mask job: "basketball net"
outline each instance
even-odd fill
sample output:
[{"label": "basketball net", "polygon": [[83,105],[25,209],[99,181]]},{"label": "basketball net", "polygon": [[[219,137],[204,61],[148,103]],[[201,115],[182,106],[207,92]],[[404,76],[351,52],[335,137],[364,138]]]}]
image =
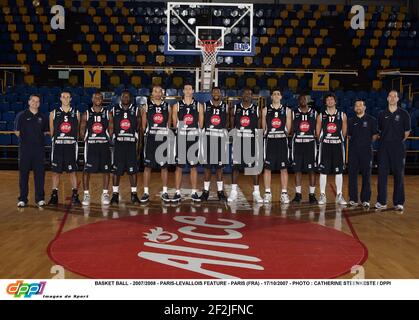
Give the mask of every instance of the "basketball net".
[{"label": "basketball net", "polygon": [[221,46],[221,42],[218,40],[198,40],[198,43],[201,49],[202,54],[203,58],[202,65],[205,66],[215,66],[217,62],[217,55],[219,50]]}]

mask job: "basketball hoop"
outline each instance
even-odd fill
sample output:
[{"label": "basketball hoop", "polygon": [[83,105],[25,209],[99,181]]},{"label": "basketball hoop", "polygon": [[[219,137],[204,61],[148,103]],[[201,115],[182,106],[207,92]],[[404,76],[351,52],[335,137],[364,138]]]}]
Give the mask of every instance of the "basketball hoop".
[{"label": "basketball hoop", "polygon": [[219,40],[198,40],[199,48],[200,46],[203,58],[203,65],[206,66],[215,66],[217,62],[217,55],[219,50],[221,46],[221,41]]}]

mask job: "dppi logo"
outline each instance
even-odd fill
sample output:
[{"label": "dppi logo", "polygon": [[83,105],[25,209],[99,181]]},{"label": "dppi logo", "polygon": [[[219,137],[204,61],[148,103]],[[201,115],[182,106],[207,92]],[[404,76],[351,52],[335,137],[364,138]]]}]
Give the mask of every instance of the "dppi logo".
[{"label": "dppi logo", "polygon": [[45,288],[46,282],[44,281],[37,283],[25,283],[21,280],[19,280],[15,283],[9,284],[6,290],[8,294],[13,295],[15,296],[13,297],[19,298],[23,296],[25,298],[31,298],[33,294],[34,295],[42,295]]}]

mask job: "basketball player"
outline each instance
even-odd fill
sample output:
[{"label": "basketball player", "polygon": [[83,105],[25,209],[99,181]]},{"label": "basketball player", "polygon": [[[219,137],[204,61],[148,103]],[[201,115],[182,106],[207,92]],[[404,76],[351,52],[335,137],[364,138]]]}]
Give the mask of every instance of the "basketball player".
[{"label": "basketball player", "polygon": [[[143,203],[149,202],[149,187],[152,169],[156,169],[161,170],[161,177],[163,185],[163,189],[161,195],[161,199],[166,203],[171,201],[167,188],[168,180],[168,171],[167,167],[168,163],[168,157],[170,157],[171,145],[169,133],[169,127],[172,116],[172,112],[167,102],[164,101],[163,96],[163,91],[162,87],[158,85],[153,85],[151,97],[147,100],[147,104],[142,109],[142,128],[144,135],[144,193],[140,201]],[[158,151],[159,147],[164,144],[167,144],[165,153],[159,154]]]},{"label": "basketball player", "polygon": [[[234,108],[230,113],[230,123],[231,127],[237,130],[234,138],[237,141],[233,141],[233,160],[232,189],[227,201],[231,202],[236,201],[238,195],[237,186],[237,182],[240,170],[247,168],[251,168],[258,165],[257,164],[260,146],[258,145],[256,137],[256,130],[261,128],[261,119],[258,106],[252,102],[252,97],[253,91],[249,88],[245,88],[243,91],[242,102],[234,106]],[[254,190],[252,194],[254,203],[262,203],[264,199],[260,196],[259,183],[259,174],[255,174],[253,177]],[[255,161],[250,161],[244,157],[245,153],[244,148],[250,148],[250,156],[256,156]],[[234,145],[238,146],[239,150],[234,151]]]},{"label": "basketball player", "polygon": [[336,204],[345,205],[347,204],[342,195],[343,175],[345,156],[345,151],[344,140],[347,130],[347,119],[345,113],[337,110],[336,101],[336,96],[332,93],[328,93],[325,98],[326,110],[319,114],[317,118],[316,133],[320,143],[319,147],[318,162],[318,167],[320,174],[320,197],[318,204],[323,205],[327,203],[326,194],[327,174],[335,174],[336,194]]},{"label": "basketball player", "polygon": [[84,153],[84,162],[83,181],[84,195],[82,203],[85,207],[90,204],[89,182],[91,173],[102,173],[102,190],[101,203],[104,205],[110,205],[110,199],[108,191],[109,183],[109,174],[111,167],[111,161],[110,138],[112,134],[112,123],[110,119],[109,111],[102,106],[103,100],[102,92],[95,92],[92,97],[92,107],[85,112],[82,116],[81,125],[81,137],[84,137],[85,144]]},{"label": "basketball player", "polygon": [[300,203],[302,199],[302,191],[301,187],[302,173],[309,173],[309,204],[317,204],[317,200],[315,196],[315,183],[316,185],[315,171],[317,167],[316,162],[317,147],[316,142],[316,123],[317,113],[313,108],[309,107],[306,95],[300,95],[298,99],[299,107],[292,112],[293,123],[292,152],[291,154],[292,164],[295,174],[295,185],[296,193],[292,203]]},{"label": "basketball player", "polygon": [[213,87],[211,92],[212,96],[210,101],[204,103],[202,107],[203,111],[200,115],[200,127],[204,129],[203,150],[203,160],[205,169],[204,174],[204,188],[200,198],[203,201],[207,201],[209,197],[212,169],[216,169],[217,189],[217,196],[220,201],[226,201],[223,184],[223,166],[227,163],[228,145],[227,133],[228,125],[228,105],[222,101],[221,91],[219,87]]},{"label": "basketball player", "polygon": [[272,200],[271,187],[271,174],[272,170],[280,170],[281,180],[281,195],[280,199],[281,203],[288,204],[290,201],[287,191],[288,181],[288,173],[287,168],[289,164],[288,134],[291,129],[291,110],[281,104],[282,96],[280,90],[274,89],[271,95],[272,103],[262,110],[262,126],[265,138],[264,157],[264,179],[265,189],[264,202],[269,204]]},{"label": "basketball player", "polygon": [[119,192],[120,178],[127,172],[131,188],[131,202],[134,204],[140,202],[137,195],[137,176],[138,170],[137,145],[139,141],[140,117],[139,108],[132,103],[132,98],[131,94],[127,89],[121,92],[120,103],[112,108],[110,116],[110,122],[113,122],[113,141],[114,143],[112,169],[113,175],[113,192],[110,204],[119,204]]},{"label": "basketball player", "polygon": [[78,206],[80,202],[77,189],[78,185],[76,172],[77,166],[78,146],[77,141],[79,132],[78,127],[80,119],[80,114],[71,105],[71,93],[64,91],[60,95],[61,107],[50,112],[50,132],[52,139],[51,160],[52,182],[52,193],[48,205],[58,205],[58,188],[61,174],[65,172],[69,173],[72,187],[72,192],[71,203]]},{"label": "basketball player", "polygon": [[193,95],[194,90],[191,84],[185,84],[183,88],[183,99],[175,104],[172,109],[173,116],[173,124],[177,129],[176,151],[177,165],[175,175],[175,183],[176,191],[172,201],[177,202],[181,201],[181,196],[180,189],[181,187],[183,166],[186,162],[190,167],[190,176],[192,188],[191,197],[192,201],[201,201],[201,200],[197,193],[197,167],[199,159],[199,118],[203,111],[202,105],[198,105],[198,102],[194,100]]}]

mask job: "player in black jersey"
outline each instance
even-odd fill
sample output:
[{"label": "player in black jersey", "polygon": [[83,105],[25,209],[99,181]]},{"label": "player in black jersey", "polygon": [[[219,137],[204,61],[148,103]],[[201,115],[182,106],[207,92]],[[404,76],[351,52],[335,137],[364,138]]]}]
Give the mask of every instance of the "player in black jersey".
[{"label": "player in black jersey", "polygon": [[77,191],[78,185],[76,172],[77,168],[78,144],[79,127],[78,129],[80,118],[79,112],[74,109],[71,105],[71,95],[69,92],[63,91],[60,98],[61,106],[50,113],[50,132],[52,139],[51,160],[52,182],[52,193],[48,205],[58,205],[58,188],[61,173],[65,172],[69,173],[72,187],[72,196],[71,200],[72,204],[80,204]]},{"label": "player in black jersey", "polygon": [[276,89],[272,91],[271,97],[272,103],[262,110],[262,129],[263,127],[265,137],[264,142],[264,179],[265,189],[264,202],[269,204],[272,200],[271,187],[271,174],[272,170],[280,170],[281,180],[281,195],[280,199],[281,203],[286,204],[290,202],[287,190],[288,182],[288,173],[287,169],[289,164],[288,134],[291,128],[291,110],[281,104],[282,96],[280,90]]},{"label": "player in black jersey", "polygon": [[309,204],[317,204],[317,200],[315,196],[315,187],[316,181],[315,170],[317,169],[316,158],[317,153],[316,132],[316,127],[317,113],[313,108],[309,107],[306,95],[300,95],[298,99],[299,106],[292,113],[292,119],[293,123],[292,128],[293,133],[292,140],[292,147],[291,158],[295,176],[295,186],[296,193],[292,203],[300,203],[302,199],[301,190],[302,173],[309,173]]},{"label": "player in black jersey", "polygon": [[226,197],[224,192],[223,179],[223,168],[228,162],[228,105],[222,101],[221,91],[219,87],[213,87],[211,91],[212,96],[210,101],[204,103],[202,106],[203,111],[200,115],[200,127],[204,129],[204,133],[202,141],[202,161],[205,167],[204,176],[204,187],[200,199],[205,202],[209,197],[212,169],[216,169],[217,189],[217,196],[220,201],[226,201]]},{"label": "player in black jersey", "polygon": [[[261,129],[261,118],[258,105],[252,102],[253,91],[249,88],[244,88],[241,103],[235,105],[233,110],[230,113],[230,127],[236,130],[233,134],[233,148],[232,157],[233,161],[232,188],[227,202],[233,202],[237,200],[238,195],[237,186],[237,182],[240,170],[249,169],[257,171],[257,168],[263,164],[259,160],[263,146],[259,145],[256,134],[258,129]],[[253,195],[253,201],[257,203],[262,203],[264,199],[260,196],[259,183],[259,174],[253,173],[253,180],[254,188]]]},{"label": "player in black jersey", "polygon": [[175,185],[176,191],[172,201],[178,203],[181,199],[181,195],[180,191],[182,179],[183,166],[187,163],[190,167],[190,176],[192,189],[191,198],[194,201],[201,201],[201,200],[197,193],[197,166],[199,162],[199,119],[203,112],[203,108],[193,97],[193,88],[191,84],[185,84],[183,88],[183,99],[175,104],[172,108],[173,127],[177,128],[176,149],[176,154],[177,164],[175,176]]},{"label": "player in black jersey", "polygon": [[147,104],[142,107],[142,129],[144,133],[144,177],[144,193],[140,201],[143,203],[149,202],[149,186],[152,168],[161,170],[161,177],[163,185],[163,190],[161,194],[161,199],[165,202],[171,202],[167,189],[168,177],[168,171],[167,166],[173,150],[171,138],[170,125],[172,116],[172,112],[168,103],[163,100],[163,91],[162,87],[154,84],[151,97],[147,100]]},{"label": "player in black jersey", "polygon": [[119,204],[119,191],[120,177],[126,173],[128,174],[131,187],[131,203],[140,203],[137,194],[137,183],[138,161],[138,155],[137,148],[139,141],[139,131],[141,122],[139,108],[132,103],[132,98],[131,94],[128,90],[124,90],[121,94],[120,103],[112,108],[112,112],[109,114],[110,122],[113,122],[113,141],[114,145],[113,152],[112,170],[113,174],[113,192],[110,204]]},{"label": "player in black jersey", "polygon": [[346,205],[346,201],[344,199],[342,194],[343,174],[345,159],[345,150],[344,141],[347,131],[347,119],[345,113],[337,110],[336,103],[336,96],[330,92],[325,98],[326,110],[317,116],[316,133],[319,140],[318,167],[320,174],[320,197],[318,203],[322,205],[326,204],[326,192],[327,174],[335,174],[336,194],[336,203],[342,205]]},{"label": "player in black jersey", "polygon": [[90,203],[89,182],[91,173],[103,173],[103,188],[101,199],[101,203],[105,205],[110,205],[110,199],[108,191],[109,183],[109,174],[111,167],[111,160],[110,139],[111,141],[113,123],[110,120],[110,111],[106,109],[102,106],[103,100],[103,96],[101,92],[95,92],[92,97],[92,106],[83,114],[80,127],[81,137],[84,137],[85,144],[84,153],[84,163],[83,180],[84,196],[82,202],[83,206],[88,206]]}]

